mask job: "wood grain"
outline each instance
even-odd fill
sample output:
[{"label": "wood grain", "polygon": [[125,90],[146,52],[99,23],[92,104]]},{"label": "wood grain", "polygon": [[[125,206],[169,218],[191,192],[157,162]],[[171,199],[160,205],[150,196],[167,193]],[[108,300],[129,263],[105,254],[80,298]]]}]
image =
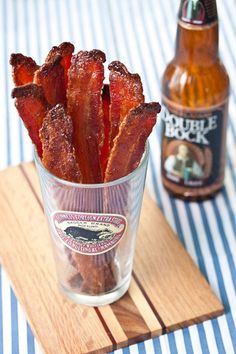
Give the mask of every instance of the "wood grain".
[{"label": "wood grain", "polygon": [[[164,221],[163,216],[152,199],[146,195],[143,202],[139,231],[138,244],[134,264],[135,273],[165,325],[166,329],[169,331],[202,321],[218,315],[222,314],[224,310],[222,305],[210,288],[208,284],[195,265],[166,221]],[[153,210],[155,210],[155,217],[153,211]]]},{"label": "wood grain", "polygon": [[168,225],[163,216],[152,200],[145,194],[134,264],[134,277],[129,290],[124,297],[115,304],[98,308],[90,308],[75,304],[65,298],[57,288],[55,271],[51,248],[51,243],[42,208],[42,201],[38,179],[34,165],[30,163],[19,167],[12,167],[0,173],[0,221],[1,225],[0,236],[1,245],[0,252],[0,259],[9,276],[13,288],[25,312],[32,329],[42,347],[44,352],[52,354],[57,353],[103,353],[152,336],[159,335],[166,330],[170,330],[201,321],[220,314],[224,311],[222,306]]},{"label": "wood grain", "polygon": [[117,349],[128,345],[128,338],[125,333],[123,328],[122,328],[121,324],[114,313],[110,305],[106,305],[99,308],[100,313],[103,318],[103,319],[109,328],[110,331],[117,344],[116,347]]},{"label": "wood grain", "polygon": [[161,324],[158,320],[156,315],[156,311],[153,311],[140,288],[134,279],[132,279],[130,287],[128,291],[130,296],[132,299],[137,308],[138,308],[141,315],[145,320],[145,322],[147,326],[152,337],[161,335],[163,331],[162,325]]},{"label": "wood grain", "polygon": [[[114,313],[121,325],[125,333],[129,340],[127,344],[132,344],[136,342],[138,337],[142,340],[150,338],[150,334],[149,329],[146,324],[140,313],[138,308],[135,305],[133,301],[128,292],[118,301],[112,304],[111,307]],[[130,318],[132,318],[132,322],[131,324]]]}]

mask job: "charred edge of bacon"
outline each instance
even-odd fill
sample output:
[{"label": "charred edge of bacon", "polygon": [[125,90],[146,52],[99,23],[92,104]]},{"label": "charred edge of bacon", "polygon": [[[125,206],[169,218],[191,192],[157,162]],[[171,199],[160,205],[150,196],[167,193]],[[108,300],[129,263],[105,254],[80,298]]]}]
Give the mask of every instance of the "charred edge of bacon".
[{"label": "charred edge of bacon", "polygon": [[54,57],[58,54],[62,55],[62,57],[71,54],[71,56],[74,51],[74,45],[72,43],[68,42],[64,42],[57,46],[53,46],[51,50],[49,52],[46,58],[45,62],[47,62],[51,61],[53,57]]},{"label": "charred edge of bacon", "polygon": [[23,85],[16,87],[12,90],[12,95],[11,93],[12,98],[18,98],[31,96],[36,97],[38,97],[40,100],[45,101],[45,105],[48,106],[48,104],[45,98],[44,92],[42,87],[36,84],[31,83],[29,84]]},{"label": "charred edge of bacon", "polygon": [[23,54],[19,53],[15,53],[11,54],[9,62],[13,67],[15,67],[19,65],[24,64],[32,66],[35,66],[37,68],[39,67],[34,60],[30,57],[24,56]]},{"label": "charred edge of bacon", "polygon": [[40,67],[35,73],[35,77],[37,78],[37,76],[39,73],[45,76],[49,75],[52,70],[60,64],[62,57],[60,54],[55,54],[57,55],[50,60],[52,61],[47,62]]},{"label": "charred edge of bacon", "polygon": [[58,47],[58,48],[60,52],[60,54],[64,55],[63,56],[74,52],[74,45],[72,43],[68,42],[65,42],[61,43]]},{"label": "charred edge of bacon", "polygon": [[73,61],[73,58],[77,60],[77,58],[83,58],[84,61],[89,60],[99,61],[104,63],[106,61],[106,57],[105,53],[99,50],[95,49],[94,49],[90,51],[79,51],[78,54],[73,57],[72,58]]},{"label": "charred edge of bacon", "polygon": [[127,76],[130,77],[135,80],[139,80],[141,84],[141,79],[139,75],[140,74],[134,73],[130,73],[124,64],[119,61],[113,61],[108,65],[108,69],[112,72],[116,72],[123,76]]},{"label": "charred edge of bacon", "polygon": [[155,102],[151,102],[149,103],[144,103],[135,108],[131,109],[129,113],[129,115],[134,116],[132,115],[137,115],[142,114],[145,110],[145,112],[156,113],[156,114],[160,113],[161,109],[161,107],[159,103]]}]

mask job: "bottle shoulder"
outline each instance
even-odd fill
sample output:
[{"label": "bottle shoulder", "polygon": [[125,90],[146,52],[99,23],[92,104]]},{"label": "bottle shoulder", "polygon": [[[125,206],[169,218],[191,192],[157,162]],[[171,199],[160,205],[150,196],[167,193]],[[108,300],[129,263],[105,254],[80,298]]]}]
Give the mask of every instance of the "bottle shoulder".
[{"label": "bottle shoulder", "polygon": [[219,58],[214,61],[196,63],[186,62],[182,62],[175,57],[167,66],[163,75],[162,82],[162,92],[164,96],[173,101],[182,105],[192,107],[198,107],[214,105],[226,99],[229,94],[229,77],[223,64]]}]

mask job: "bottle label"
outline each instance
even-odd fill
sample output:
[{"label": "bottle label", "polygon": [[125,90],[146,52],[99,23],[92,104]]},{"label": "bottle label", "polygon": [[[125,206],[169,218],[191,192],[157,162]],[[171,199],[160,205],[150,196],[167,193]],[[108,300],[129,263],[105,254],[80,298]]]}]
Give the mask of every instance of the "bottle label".
[{"label": "bottle label", "polygon": [[225,102],[223,105],[204,111],[200,109],[194,110],[179,110],[170,104],[162,106],[162,124],[163,128],[162,137],[162,173],[165,178],[178,185],[188,187],[203,187],[212,185],[220,176],[222,169],[222,161],[221,157],[222,153],[223,136],[225,127],[224,122],[224,114],[227,109],[227,105]]},{"label": "bottle label", "polygon": [[200,25],[209,24],[217,20],[217,12],[216,1],[214,0],[181,0],[181,3],[179,13],[179,19],[183,21],[191,24]]},{"label": "bottle label", "polygon": [[125,233],[127,225],[127,220],[123,215],[111,214],[101,214],[77,212],[57,211],[51,214],[52,223],[53,223],[56,236],[69,248],[76,252],[87,255],[95,255],[107,252],[118,244]]}]

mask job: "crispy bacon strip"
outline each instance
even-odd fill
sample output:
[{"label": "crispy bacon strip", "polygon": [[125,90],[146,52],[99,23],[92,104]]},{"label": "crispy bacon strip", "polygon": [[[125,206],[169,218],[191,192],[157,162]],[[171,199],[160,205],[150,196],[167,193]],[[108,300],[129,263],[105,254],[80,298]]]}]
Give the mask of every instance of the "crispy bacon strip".
[{"label": "crispy bacon strip", "polygon": [[43,153],[42,160],[43,165],[53,174],[60,178],[73,182],[79,182],[81,177],[78,165],[75,158],[75,153],[74,148],[72,143],[73,125],[70,116],[66,114],[64,109],[62,105],[58,104],[49,111],[46,116],[43,122],[42,127],[40,130],[40,138],[42,142]]},{"label": "crispy bacon strip", "polygon": [[80,288],[80,292],[88,293],[94,295],[100,294],[108,291],[114,288],[116,284],[116,272],[114,262],[114,258],[115,254],[114,251],[109,251],[110,259],[109,261],[109,256],[103,254],[96,256],[89,256],[81,254],[75,252],[71,252],[72,263],[79,273],[79,277],[77,273],[77,278],[78,282],[74,284],[76,287]]},{"label": "crispy bacon strip", "polygon": [[103,88],[102,94],[103,112],[103,116],[104,136],[104,142],[102,147],[101,150],[100,163],[101,161],[102,175],[104,179],[104,176],[107,164],[109,153],[109,146],[110,126],[109,110],[110,108],[110,100],[109,85],[105,84]]},{"label": "crispy bacon strip", "polygon": [[105,175],[105,182],[112,181],[128,174],[134,170],[139,164],[145,148],[146,141],[152,130],[152,129],[156,122],[157,113],[159,113],[161,108],[159,103],[152,102],[154,103],[146,103],[142,104],[136,108],[132,109],[122,123],[121,123],[118,136],[115,138],[113,147],[110,154]]},{"label": "crispy bacon strip", "polygon": [[45,60],[45,62],[49,62],[58,54],[60,54],[63,58],[66,57],[71,57],[74,51],[74,46],[72,43],[68,42],[64,42],[57,46],[53,46],[51,50],[49,52]]},{"label": "crispy bacon strip", "polygon": [[71,64],[71,61],[72,55],[74,51],[74,46],[72,43],[68,42],[63,42],[58,46],[54,46],[49,52],[45,61],[47,62],[51,62],[56,55],[58,54],[62,56],[61,62],[60,62],[64,69],[65,84],[67,88],[68,78],[68,70]]},{"label": "crispy bacon strip", "polygon": [[34,73],[39,67],[34,60],[30,57],[25,56],[19,53],[14,53],[16,54],[11,54],[10,61],[10,65],[12,65],[12,74],[13,80],[16,86],[19,86],[34,82],[33,81]]},{"label": "crispy bacon strip", "polygon": [[49,108],[49,106],[45,98],[43,90],[41,87],[35,84],[29,84],[17,87],[13,89],[12,93],[12,97],[15,98],[15,105],[17,109],[19,114],[22,119],[32,141],[35,146],[40,157],[42,154],[42,145],[39,136],[39,129],[41,128],[43,120]]},{"label": "crispy bacon strip", "polygon": [[47,62],[38,69],[35,73],[34,78],[34,82],[42,87],[44,91],[45,96],[49,104],[52,106],[57,105],[55,104],[60,103],[66,106],[66,89],[65,84],[64,69],[61,64],[62,56],[58,54],[49,62]]},{"label": "crispy bacon strip", "polygon": [[111,126],[110,139],[110,147],[112,148],[114,139],[118,133],[119,129],[119,126],[127,115],[130,110],[131,109],[136,107],[144,102],[143,90],[141,80],[139,74],[131,74],[127,69],[124,64],[118,61],[114,61],[108,65],[110,72],[109,78],[110,84],[110,95],[111,99],[110,114],[110,122]]},{"label": "crispy bacon strip", "polygon": [[103,62],[105,61],[105,54],[97,49],[90,51],[81,51],[72,57],[72,62],[68,74],[68,87],[67,92],[68,108],[68,112],[72,118],[74,127],[74,142],[76,153],[76,157],[81,170],[83,183],[98,183],[102,181],[102,176],[99,157],[104,137],[103,120],[102,101],[101,94],[103,86],[104,72]]}]

